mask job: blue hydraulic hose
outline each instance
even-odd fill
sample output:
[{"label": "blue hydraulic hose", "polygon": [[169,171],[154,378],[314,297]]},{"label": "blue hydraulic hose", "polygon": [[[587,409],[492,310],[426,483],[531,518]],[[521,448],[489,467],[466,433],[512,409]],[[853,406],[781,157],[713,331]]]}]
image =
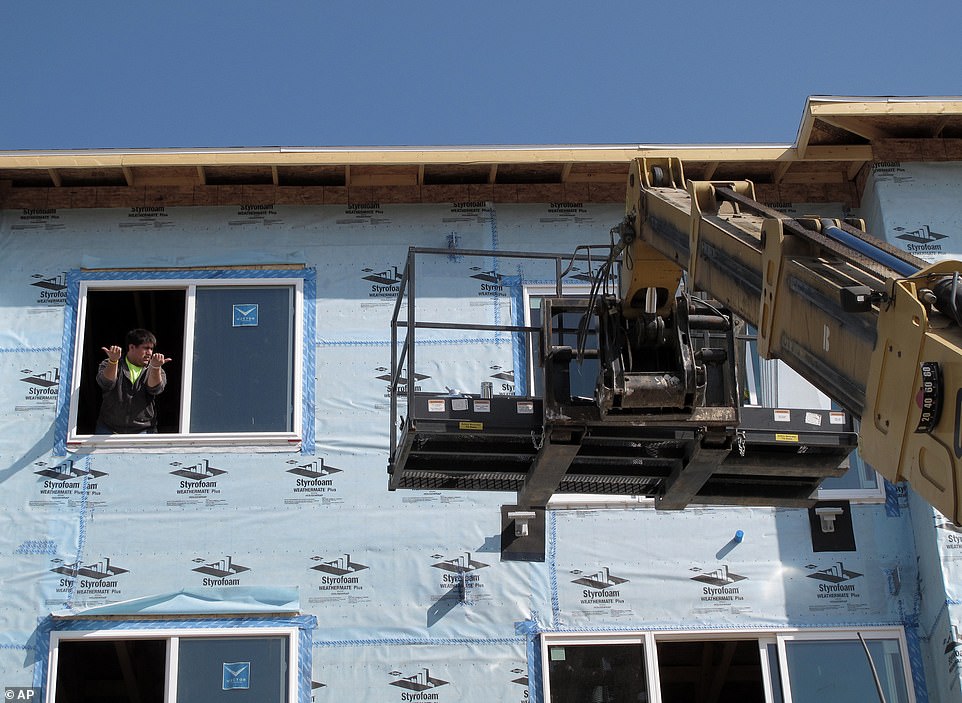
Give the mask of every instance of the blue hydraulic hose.
[{"label": "blue hydraulic hose", "polygon": [[[837,227],[828,224],[823,220],[822,232],[830,238],[886,267],[902,277],[910,277],[916,275],[921,269],[910,263],[906,262],[878,247]],[[957,271],[951,274],[941,276],[936,280],[930,281],[931,291],[934,296],[934,307],[962,327],[962,275]]]},{"label": "blue hydraulic hose", "polygon": [[892,270],[903,277],[908,277],[918,273],[920,269],[912,264],[904,261],[893,255],[837,227],[831,226],[822,226],[822,233],[849,248],[870,258],[874,261]]}]

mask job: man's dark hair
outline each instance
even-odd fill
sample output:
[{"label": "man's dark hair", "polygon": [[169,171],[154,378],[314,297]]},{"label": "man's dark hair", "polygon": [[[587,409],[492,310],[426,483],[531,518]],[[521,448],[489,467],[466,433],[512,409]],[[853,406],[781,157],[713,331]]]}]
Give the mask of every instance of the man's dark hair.
[{"label": "man's dark hair", "polygon": [[126,336],[126,343],[129,348],[130,345],[139,346],[146,343],[155,346],[157,342],[155,335],[147,329],[137,328],[128,332]]}]

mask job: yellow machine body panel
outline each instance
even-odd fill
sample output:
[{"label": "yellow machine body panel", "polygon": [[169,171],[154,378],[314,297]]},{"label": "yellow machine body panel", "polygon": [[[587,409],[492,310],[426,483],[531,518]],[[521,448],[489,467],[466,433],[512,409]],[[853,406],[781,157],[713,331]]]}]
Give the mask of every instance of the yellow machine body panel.
[{"label": "yellow machine body panel", "polygon": [[[929,278],[937,274],[953,274],[961,268],[959,262],[944,261],[922,270],[915,278],[892,281],[891,302],[883,306],[879,318],[877,347],[871,359],[867,392],[868,400],[862,419],[859,445],[862,455],[888,479],[907,481],[920,496],[957,524],[962,520],[962,426],[962,328],[940,315],[934,314],[918,299]],[[937,366],[939,378],[933,378],[931,371]]]}]

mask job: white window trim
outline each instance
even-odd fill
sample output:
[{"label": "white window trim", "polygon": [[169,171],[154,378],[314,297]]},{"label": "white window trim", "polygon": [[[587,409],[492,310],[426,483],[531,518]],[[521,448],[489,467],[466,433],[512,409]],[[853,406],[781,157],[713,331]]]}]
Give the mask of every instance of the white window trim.
[{"label": "white window trim", "polygon": [[[531,325],[530,313],[531,298],[557,297],[558,293],[557,287],[553,284],[525,284],[522,288],[523,307],[522,314],[523,325]],[[529,358],[529,366],[526,370],[527,380],[527,387],[530,395],[534,388],[535,356],[538,350],[533,347],[531,334],[526,334],[527,351]],[[592,287],[588,284],[566,284],[562,289],[562,295],[566,297],[587,297]]]},{"label": "white window trim", "polygon": [[846,489],[819,488],[816,494],[817,500],[847,500],[853,503],[860,504],[880,504],[885,502],[885,497],[884,480],[879,476],[877,488]]},{"label": "white window trim", "polygon": [[288,641],[288,690],[287,703],[295,703],[298,699],[298,627],[274,627],[252,628],[190,628],[111,630],[65,631],[51,631],[49,656],[47,667],[46,701],[56,701],[56,676],[59,658],[59,646],[62,641],[163,639],[167,641],[166,658],[165,703],[176,703],[177,670],[180,640],[194,638],[237,637],[262,637],[285,636]]},{"label": "white window trim", "polygon": [[643,644],[649,697],[649,703],[662,703],[656,644],[660,641],[746,640],[758,642],[763,683],[767,702],[773,700],[767,645],[775,643],[778,653],[780,678],[783,685],[783,703],[792,703],[785,643],[792,641],[846,640],[859,642],[858,633],[868,640],[898,640],[909,703],[916,703],[912,672],[904,629],[896,626],[868,626],[854,628],[827,628],[811,629],[789,628],[773,631],[713,629],[700,630],[630,631],[614,633],[542,633],[540,640],[544,700],[550,700],[549,646],[580,645]]},{"label": "white window trim", "polygon": [[[83,280],[79,282],[79,292],[74,334],[67,442],[67,450],[73,452],[95,449],[101,451],[138,449],[142,451],[162,451],[171,447],[205,448],[238,451],[275,451],[280,448],[298,451],[302,442],[303,400],[304,279],[297,277],[285,278],[231,278],[227,279],[183,278],[132,280]],[[293,363],[293,432],[233,433],[190,433],[184,431],[189,419],[192,366],[184,363],[183,382],[184,392],[182,397],[179,433],[151,434],[81,435],[76,432],[82,364],[83,333],[87,310],[87,291],[92,290],[185,290],[186,299],[184,343],[193,338],[194,294],[198,287],[292,287],[294,296]]]}]

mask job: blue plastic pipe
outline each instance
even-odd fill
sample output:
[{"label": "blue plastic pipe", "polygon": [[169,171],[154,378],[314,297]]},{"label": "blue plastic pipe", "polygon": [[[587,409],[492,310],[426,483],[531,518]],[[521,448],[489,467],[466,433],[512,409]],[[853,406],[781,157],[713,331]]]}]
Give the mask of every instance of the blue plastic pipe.
[{"label": "blue plastic pipe", "polygon": [[823,225],[822,230],[823,234],[851,249],[894,271],[902,277],[908,277],[917,273],[920,269],[912,264],[904,261],[881,249],[837,227]]}]

